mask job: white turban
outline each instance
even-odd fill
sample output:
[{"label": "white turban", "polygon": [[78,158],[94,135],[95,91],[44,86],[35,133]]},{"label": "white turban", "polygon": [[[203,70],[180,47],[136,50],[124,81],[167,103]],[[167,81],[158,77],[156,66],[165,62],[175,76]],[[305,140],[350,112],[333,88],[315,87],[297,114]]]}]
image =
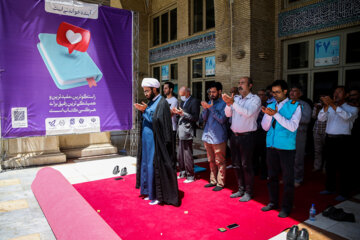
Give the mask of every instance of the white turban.
[{"label": "white turban", "polygon": [[158,80],[154,78],[144,78],[141,85],[143,87],[150,87],[159,88],[160,86],[160,84]]}]

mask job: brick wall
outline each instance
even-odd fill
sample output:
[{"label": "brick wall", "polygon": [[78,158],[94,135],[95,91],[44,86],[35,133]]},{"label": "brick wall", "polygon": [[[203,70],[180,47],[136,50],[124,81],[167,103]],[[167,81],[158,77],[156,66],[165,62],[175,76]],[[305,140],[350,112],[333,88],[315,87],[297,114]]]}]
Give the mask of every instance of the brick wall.
[{"label": "brick wall", "polygon": [[[234,0],[231,6],[230,0],[214,0],[215,14],[215,23],[216,45],[215,53],[216,59],[216,81],[221,81],[224,87],[224,91],[228,92],[232,86],[237,86],[238,79],[242,76],[253,76],[255,83],[254,90],[260,89],[271,83],[274,78],[274,57],[275,59],[274,47],[275,31],[274,0],[262,0],[252,1],[248,0],[242,1],[238,0]],[[176,4],[177,8],[178,22],[177,41],[183,40],[191,37],[189,33],[190,25],[190,0],[157,0],[149,1],[151,4],[147,10],[145,6],[145,1],[135,0],[121,0],[122,8],[140,11],[140,71],[146,76],[151,74],[151,67],[148,62],[148,53],[151,48],[150,42],[151,32],[150,23],[152,15],[159,13]],[[190,74],[191,70],[190,59],[193,55],[189,55],[170,60],[176,60],[178,64],[178,83],[179,87],[183,85],[190,86]],[[219,55],[226,55],[226,61],[219,61]],[[240,51],[246,52],[242,59],[238,57]],[[258,58],[262,52],[266,59]]]},{"label": "brick wall", "polygon": [[254,81],[254,91],[261,89],[266,88],[266,86],[272,83],[274,78],[274,69],[275,45],[274,47],[275,39],[275,14],[274,10],[275,6],[275,2],[272,0],[257,0],[251,2],[251,56],[250,67],[251,75]]},{"label": "brick wall", "polygon": [[[240,1],[233,0],[232,7],[228,1],[222,0],[220,1],[215,1],[216,33],[216,56],[223,54],[227,54],[227,60],[223,62],[216,61],[216,78],[223,83],[225,92],[229,90],[232,86],[236,86],[240,77],[245,76],[252,76],[254,80],[254,91],[265,87],[273,81],[274,73],[274,0]],[[240,52],[244,53],[243,57],[239,57]]]},{"label": "brick wall", "polygon": [[[214,1],[215,13],[215,24],[216,48],[215,52],[216,60],[216,67],[215,71],[216,77],[216,81],[223,83],[223,91],[228,92],[232,85],[231,80],[231,53],[230,48],[231,50],[230,17],[230,5],[228,0],[218,0]],[[219,61],[218,58],[222,54],[226,54],[226,60],[222,62]]]}]

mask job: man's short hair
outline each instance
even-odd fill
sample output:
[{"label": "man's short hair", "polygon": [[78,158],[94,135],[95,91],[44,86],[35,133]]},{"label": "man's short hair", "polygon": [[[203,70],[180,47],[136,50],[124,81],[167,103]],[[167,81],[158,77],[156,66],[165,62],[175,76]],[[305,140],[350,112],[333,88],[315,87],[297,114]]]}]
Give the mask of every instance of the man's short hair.
[{"label": "man's short hair", "polygon": [[219,82],[215,82],[211,84],[210,88],[216,88],[218,92],[220,89],[222,92],[223,88],[223,87],[221,83]]},{"label": "man's short hair", "polygon": [[240,78],[240,79],[244,78],[248,80],[248,85],[252,84],[253,86],[253,79],[252,78],[247,76],[244,76]]},{"label": "man's short hair", "polygon": [[334,87],[333,92],[334,93],[336,89],[341,88],[339,89],[343,89],[344,92],[347,93],[349,92],[347,87],[343,85],[338,85]]},{"label": "man's short hair", "polygon": [[302,93],[302,88],[301,84],[297,83],[293,84],[292,84],[290,88],[293,89],[291,88],[296,88],[300,90]]},{"label": "man's short hair", "polygon": [[278,79],[280,80],[276,80],[272,83],[271,87],[280,86],[283,91],[286,90],[288,90],[288,85],[286,81],[284,80]]},{"label": "man's short hair", "polygon": [[167,84],[169,88],[174,90],[174,84],[171,82],[167,82],[163,85]]}]

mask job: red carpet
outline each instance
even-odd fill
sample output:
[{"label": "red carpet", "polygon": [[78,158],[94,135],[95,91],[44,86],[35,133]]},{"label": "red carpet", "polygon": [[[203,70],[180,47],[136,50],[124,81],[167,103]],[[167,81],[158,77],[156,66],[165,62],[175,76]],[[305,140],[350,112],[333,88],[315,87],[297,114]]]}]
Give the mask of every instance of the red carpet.
[{"label": "red carpet", "polygon": [[[241,203],[236,199],[228,198],[235,188],[234,184],[226,184],[231,188],[216,192],[203,187],[208,181],[208,171],[197,176],[199,180],[190,184],[184,184],[179,179],[179,188],[183,197],[181,206],[177,208],[172,206],[150,206],[148,202],[139,198],[139,190],[135,189],[135,175],[125,176],[123,180],[108,179],[74,185],[75,189],[84,197],[95,210],[100,210],[100,215],[122,239],[245,239],[268,239],[278,234],[285,229],[307,219],[311,203],[315,203],[317,211],[321,212],[330,204],[335,204],[332,200],[333,196],[322,196],[317,193],[323,188],[323,180],[321,174],[307,176],[307,183],[296,190],[294,209],[289,218],[283,219],[277,217],[278,211],[272,211],[264,213],[259,209],[268,203],[268,194],[265,181],[255,178],[255,199],[247,203]],[[233,223],[237,223],[241,227],[221,233],[217,229]],[[232,169],[228,170],[227,183],[235,183]],[[208,164],[201,164],[202,168]]]},{"label": "red carpet", "polygon": [[33,192],[56,238],[60,240],[80,240],[84,239],[99,240],[113,240],[120,239],[116,233],[104,222],[85,200],[64,177],[60,172],[52,168],[48,167],[39,170],[36,177],[31,186]]}]

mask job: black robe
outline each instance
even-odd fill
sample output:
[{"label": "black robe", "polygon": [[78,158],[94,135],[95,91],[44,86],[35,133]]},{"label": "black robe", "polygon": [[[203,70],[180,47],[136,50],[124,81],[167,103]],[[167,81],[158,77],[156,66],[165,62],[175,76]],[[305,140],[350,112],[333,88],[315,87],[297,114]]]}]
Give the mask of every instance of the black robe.
[{"label": "black robe", "polygon": [[[156,199],[165,204],[168,204],[176,206],[180,206],[179,192],[178,187],[176,171],[176,159],[175,144],[172,136],[173,132],[172,127],[172,123],[170,110],[168,102],[162,97],[159,101],[153,116],[153,127],[155,147],[154,160],[154,180],[156,196]],[[141,129],[139,139],[137,159],[136,188],[140,188],[142,152],[142,126]]]}]

